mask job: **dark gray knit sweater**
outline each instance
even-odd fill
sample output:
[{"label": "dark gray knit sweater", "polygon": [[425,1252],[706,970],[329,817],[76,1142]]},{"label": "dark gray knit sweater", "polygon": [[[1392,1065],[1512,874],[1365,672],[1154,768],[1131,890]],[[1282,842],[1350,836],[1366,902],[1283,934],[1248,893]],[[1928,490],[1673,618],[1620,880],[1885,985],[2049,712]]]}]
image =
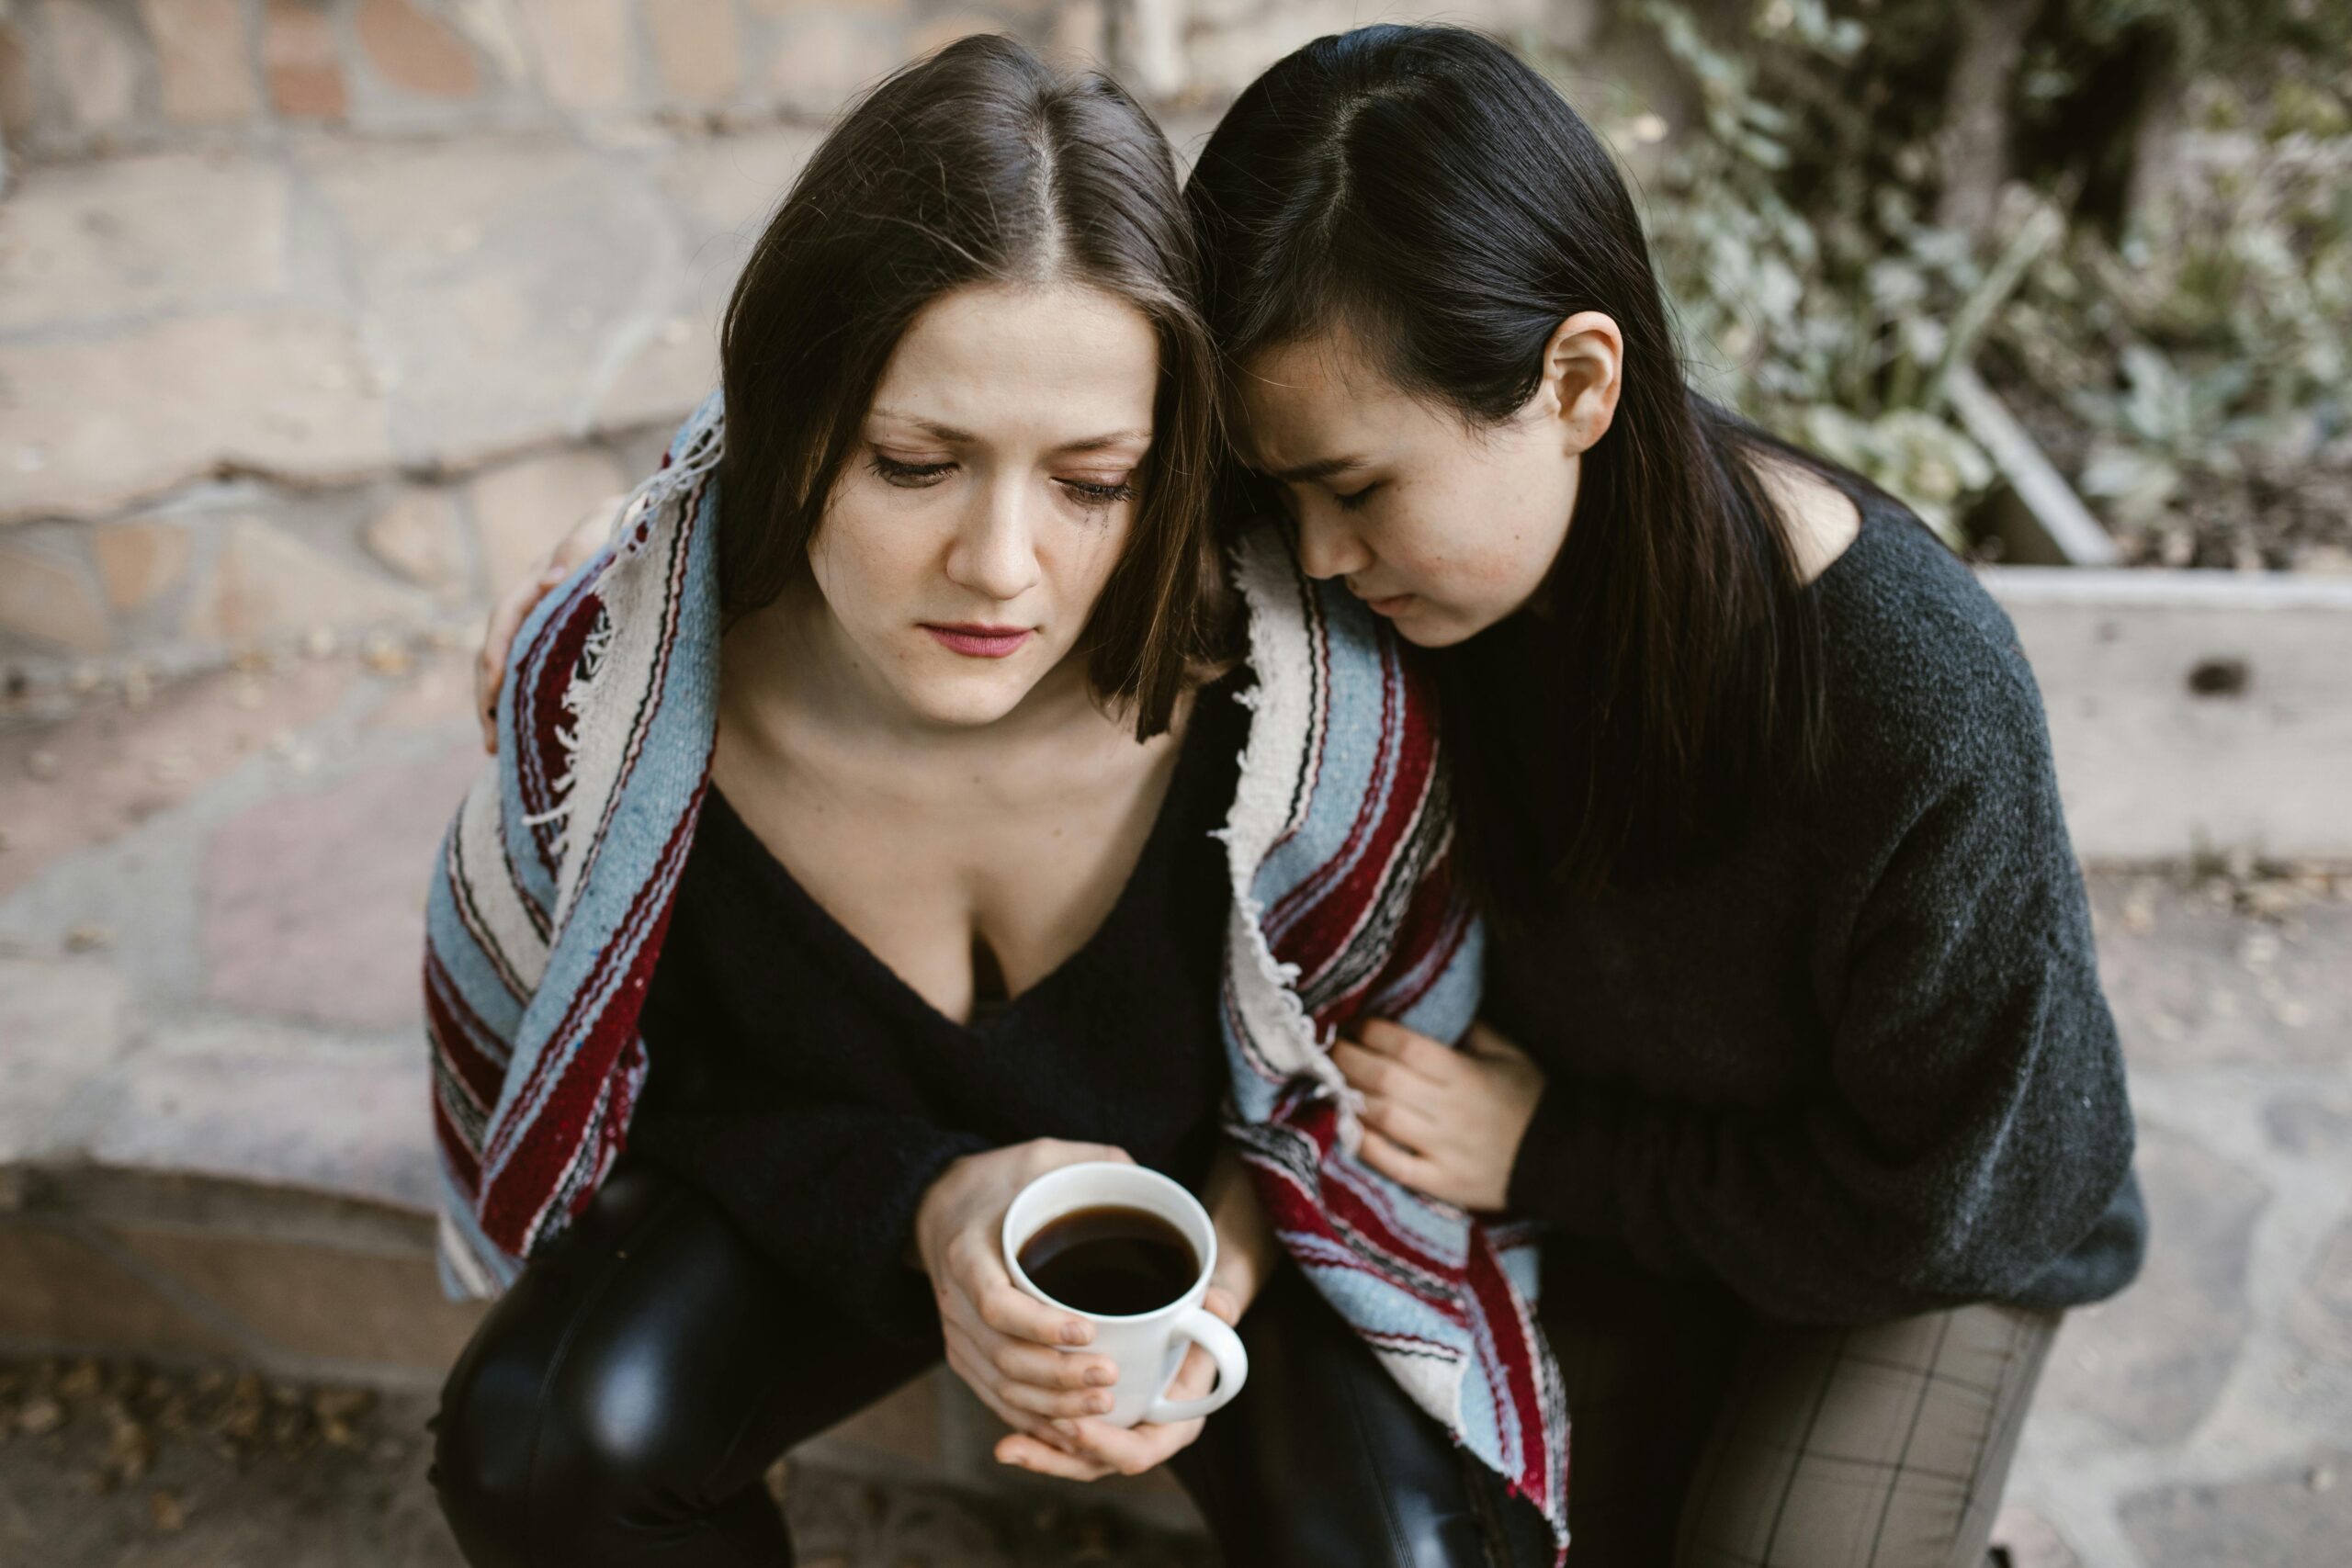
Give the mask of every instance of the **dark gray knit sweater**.
[{"label": "dark gray knit sweater", "polygon": [[2136,1275],[2146,1240],[2123,1065],[2096,968],[2086,897],[2063,820],[2040,696],[2009,621],[1961,563],[1905,509],[1870,500],[1859,538],[1817,581],[1837,750],[1826,786],[1806,804],[1767,804],[1736,845],[1704,866],[1561,908],[1537,930],[1490,948],[1487,1018],[1540,1061],[1550,1077],[1510,1178],[1511,1210],[1579,1234],[1619,1239],[1657,1272],[1715,1277],[1763,1313],[1795,1323],[1860,1323],[1985,1299],[2055,1307],[2109,1296]]}]

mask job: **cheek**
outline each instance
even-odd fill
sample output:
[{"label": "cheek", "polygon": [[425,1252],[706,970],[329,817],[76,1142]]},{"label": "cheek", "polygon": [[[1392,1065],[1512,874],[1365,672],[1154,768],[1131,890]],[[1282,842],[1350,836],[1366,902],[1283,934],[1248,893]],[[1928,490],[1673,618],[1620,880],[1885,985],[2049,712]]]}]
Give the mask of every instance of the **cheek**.
[{"label": "cheek", "polygon": [[888,614],[893,604],[905,598],[922,570],[928,536],[917,517],[907,515],[907,509],[877,503],[851,488],[831,505],[808,547],[811,576],[836,615],[850,620],[864,620]]},{"label": "cheek", "polygon": [[1075,524],[1039,534],[1038,546],[1044,573],[1054,587],[1057,596],[1066,602],[1092,602],[1103,590],[1121,559],[1134,528],[1133,505],[1102,515],[1100,521]]},{"label": "cheek", "polygon": [[1488,592],[1511,594],[1531,593],[1548,570],[1563,542],[1574,502],[1576,481],[1575,465],[1555,462],[1503,466],[1487,474],[1471,517],[1476,544],[1473,571]]},{"label": "cheek", "polygon": [[1433,596],[1472,605],[1500,595],[1528,592],[1548,567],[1559,542],[1559,528],[1545,526],[1547,508],[1520,487],[1484,474],[1479,479],[1429,497],[1384,554],[1408,567]]}]

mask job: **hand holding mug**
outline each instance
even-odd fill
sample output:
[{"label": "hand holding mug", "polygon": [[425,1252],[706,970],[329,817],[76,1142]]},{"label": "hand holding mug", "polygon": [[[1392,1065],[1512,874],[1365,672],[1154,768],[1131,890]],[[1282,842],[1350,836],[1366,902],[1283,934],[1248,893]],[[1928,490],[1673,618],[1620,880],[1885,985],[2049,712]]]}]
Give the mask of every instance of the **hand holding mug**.
[{"label": "hand holding mug", "polygon": [[1124,1151],[1105,1145],[1040,1139],[957,1159],[932,1184],[918,1212],[913,1243],[922,1266],[933,1283],[950,1367],[1006,1425],[1049,1446],[1068,1440],[1054,1420],[1110,1412],[1117,1368],[1097,1353],[1066,1354],[1057,1347],[1084,1348],[1095,1337],[1095,1327],[1079,1314],[1047,1304],[1014,1285],[1001,1247],[1001,1224],[1015,1196],[1043,1173],[1081,1162],[1133,1163]]},{"label": "hand holding mug", "polygon": [[1016,1285],[1043,1303],[1075,1309],[1096,1328],[1090,1354],[1112,1359],[1119,1371],[1109,1412],[1054,1421],[1059,1440],[1049,1447],[1033,1436],[1010,1435],[996,1447],[1000,1461],[1075,1479],[1148,1471],[1196,1438],[1205,1417],[1239,1393],[1248,1371],[1248,1356],[1233,1328],[1245,1303],[1219,1282],[1218,1229],[1201,1202],[1174,1179],[1128,1162],[1075,1164],[1054,1170],[1028,1185],[1007,1211],[1002,1224],[1002,1258]]}]

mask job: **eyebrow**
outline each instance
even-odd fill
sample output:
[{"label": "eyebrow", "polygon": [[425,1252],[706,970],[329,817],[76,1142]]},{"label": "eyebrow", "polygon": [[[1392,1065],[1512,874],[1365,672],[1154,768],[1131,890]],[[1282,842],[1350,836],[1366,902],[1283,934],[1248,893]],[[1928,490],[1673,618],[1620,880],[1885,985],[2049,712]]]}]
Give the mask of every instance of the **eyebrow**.
[{"label": "eyebrow", "polygon": [[1276,470],[1265,470],[1266,478],[1286,483],[1318,481],[1346,471],[1369,466],[1370,459],[1357,455],[1340,455]]},{"label": "eyebrow", "polygon": [[[899,421],[916,427],[944,443],[967,445],[978,443],[981,438],[974,433],[902,412],[876,406],[872,412],[875,415]],[[1152,433],[1145,429],[1128,429],[1102,434],[1062,444],[1052,450],[1058,452],[1080,452],[1098,450],[1130,442],[1150,443]]]}]

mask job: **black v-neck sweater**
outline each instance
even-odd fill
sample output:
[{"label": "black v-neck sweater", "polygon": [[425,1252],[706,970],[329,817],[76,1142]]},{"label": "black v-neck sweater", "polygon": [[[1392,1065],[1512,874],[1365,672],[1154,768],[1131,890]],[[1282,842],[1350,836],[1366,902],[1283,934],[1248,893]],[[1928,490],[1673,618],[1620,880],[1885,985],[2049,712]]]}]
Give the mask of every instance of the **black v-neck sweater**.
[{"label": "black v-neck sweater", "polygon": [[1215,1150],[1226,1071],[1216,1011],[1229,895],[1221,844],[1206,836],[1222,824],[1233,794],[1247,718],[1227,681],[1199,694],[1155,825],[1110,914],[1070,958],[1019,995],[957,1022],[927,1001],[813,898],[712,785],[701,813],[640,1019],[649,1071],[628,1133],[628,1154],[679,1177],[714,1199],[757,1248],[851,1321],[908,1339],[937,1332],[928,1284],[901,1259],[922,1192],[950,1162],[966,1154],[1045,1136],[1108,1143],[1197,1190]]},{"label": "black v-neck sweater", "polygon": [[1607,897],[1563,899],[1535,931],[1490,944],[1487,1017],[1544,1065],[1549,1079],[1512,1170],[1510,1207],[1577,1235],[1620,1243],[1654,1271],[1713,1278],[1771,1316],[1813,1324],[1865,1322],[1982,1300],[2058,1307],[2112,1295],[2137,1273],[2146,1241],[2123,1063],[2097,970],[2085,890],[2064,824],[2040,694],[2007,616],[1967,570],[1905,508],[1868,498],[1859,538],[1812,584],[1824,623],[1835,761],[1815,797],[1761,804],[1738,843],[1695,869],[1651,878]]}]

